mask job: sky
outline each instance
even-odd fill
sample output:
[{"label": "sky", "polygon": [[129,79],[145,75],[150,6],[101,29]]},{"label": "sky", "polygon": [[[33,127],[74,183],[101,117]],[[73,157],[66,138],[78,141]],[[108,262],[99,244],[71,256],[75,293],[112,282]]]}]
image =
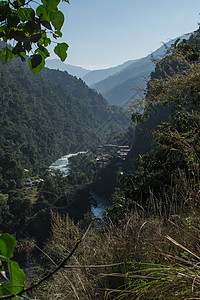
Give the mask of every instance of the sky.
[{"label": "sky", "polygon": [[[83,67],[89,69],[99,69],[106,68],[118,65],[130,60],[137,59],[148,55],[158,48],[164,43],[172,39],[193,31],[197,29],[200,21],[200,0],[123,0],[70,0],[70,5],[65,2],[60,3],[59,9],[65,14],[65,22],[62,29],[63,35],[59,42],[65,41],[69,44],[68,57],[65,62],[66,63]],[[56,58],[52,51],[52,58]]]}]

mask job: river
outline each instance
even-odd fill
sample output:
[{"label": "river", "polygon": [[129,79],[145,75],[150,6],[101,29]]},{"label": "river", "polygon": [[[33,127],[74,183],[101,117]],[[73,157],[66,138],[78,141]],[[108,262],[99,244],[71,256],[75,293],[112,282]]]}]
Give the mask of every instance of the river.
[{"label": "river", "polygon": [[64,174],[64,176],[67,176],[69,173],[70,169],[70,165],[69,158],[75,156],[79,155],[80,154],[84,154],[88,152],[81,151],[83,152],[79,152],[66,155],[62,156],[61,158],[57,160],[51,165],[50,165],[49,169],[50,171],[54,171],[58,170]]},{"label": "river", "polygon": [[[63,173],[63,176],[67,176],[69,174],[70,170],[70,164],[69,159],[74,156],[76,156],[80,154],[84,154],[88,152],[82,151],[81,152],[73,153],[65,155],[60,158],[53,163],[49,168],[50,171],[54,171],[58,170]],[[100,197],[93,193],[92,194],[93,197],[96,201],[97,205],[94,206],[94,205],[91,206],[91,210],[96,217],[101,219],[102,217],[102,210],[103,212],[106,208],[106,205],[105,205]]]}]

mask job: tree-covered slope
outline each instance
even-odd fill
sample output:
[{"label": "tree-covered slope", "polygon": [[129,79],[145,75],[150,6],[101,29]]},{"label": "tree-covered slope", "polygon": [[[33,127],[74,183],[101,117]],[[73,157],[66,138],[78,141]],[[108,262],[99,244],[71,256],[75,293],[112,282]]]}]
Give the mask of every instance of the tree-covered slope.
[{"label": "tree-covered slope", "polygon": [[61,155],[80,150],[86,150],[94,141],[100,137],[95,133],[98,131],[102,133],[101,127],[111,116],[111,111],[107,111],[107,104],[103,97],[90,89],[79,80],[65,73],[57,71],[56,72],[61,74],[65,74],[69,81],[62,80],[66,83],[66,88],[44,78],[41,74],[34,76],[30,71],[26,65],[17,60],[13,60],[5,65],[0,64],[0,101],[1,105],[0,116],[0,147],[4,150],[13,152],[19,157],[24,167],[28,167],[32,166],[37,167],[47,166]]},{"label": "tree-covered slope", "polygon": [[58,70],[51,70],[47,68],[44,68],[41,73],[42,76],[61,86],[69,92],[70,92],[72,96],[79,99],[87,106],[89,110],[91,110],[94,115],[97,122],[103,126],[105,122],[109,122],[107,129],[117,131],[125,129],[129,124],[129,120],[122,112],[120,108],[114,107],[110,107],[107,103],[103,96],[94,90],[90,88],[84,83],[82,79],[78,79],[74,77],[66,72],[62,72]]},{"label": "tree-covered slope", "polygon": [[[194,194],[198,193],[199,188],[200,132],[200,96],[200,65],[199,61],[200,53],[200,30],[198,30],[191,35],[188,41],[184,40],[183,41],[177,40],[172,49],[161,61],[157,62],[155,70],[151,75],[151,79],[148,83],[145,100],[145,108],[143,117],[139,114],[135,113],[131,118],[135,121],[140,121],[146,118],[145,126],[141,124],[136,127],[136,131],[135,138],[132,149],[129,154],[129,161],[134,158],[134,167],[129,168],[129,173],[123,173],[119,179],[124,191],[123,197],[117,199],[110,211],[111,215],[119,219],[118,213],[124,216],[124,212],[136,209],[136,203],[138,208],[143,215],[156,214],[167,218],[172,214],[179,213],[183,207],[190,205],[190,198],[189,193]],[[186,191],[181,190],[184,185]]]}]

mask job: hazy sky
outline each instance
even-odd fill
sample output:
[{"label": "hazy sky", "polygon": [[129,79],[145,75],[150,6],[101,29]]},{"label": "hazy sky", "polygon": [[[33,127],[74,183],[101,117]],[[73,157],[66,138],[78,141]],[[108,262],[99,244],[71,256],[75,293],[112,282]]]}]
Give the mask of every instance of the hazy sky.
[{"label": "hazy sky", "polygon": [[161,46],[162,42],[166,42],[183,34],[191,32],[198,28],[197,24],[200,20],[199,14],[200,10],[200,0],[124,0],[70,0],[70,6],[65,1],[59,6],[65,15],[65,22],[63,26],[63,41],[66,41],[70,46],[66,63],[92,68],[103,68],[118,65],[128,60],[144,57]]}]

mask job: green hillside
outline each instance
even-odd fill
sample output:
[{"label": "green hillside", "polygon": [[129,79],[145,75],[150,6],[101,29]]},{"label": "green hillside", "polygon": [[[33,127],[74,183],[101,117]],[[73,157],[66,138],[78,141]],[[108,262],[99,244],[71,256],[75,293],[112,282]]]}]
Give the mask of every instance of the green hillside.
[{"label": "green hillside", "polygon": [[[109,108],[103,97],[87,87],[83,82],[65,72],[56,71],[47,69],[37,76],[32,75],[27,66],[19,61],[14,60],[4,65],[0,63],[0,99],[1,103],[0,118],[1,131],[0,138],[0,144],[1,148],[16,153],[25,167],[33,166],[38,168],[47,166],[62,155],[80,150],[87,150],[88,145],[99,143],[103,135],[110,130],[122,130],[127,123],[127,119],[122,115],[120,120],[120,113],[116,114]],[[64,87],[46,79],[45,77],[51,78],[51,74],[56,74],[57,82],[62,84]],[[111,119],[110,128],[103,128],[103,124]],[[114,117],[119,119],[120,124],[112,120]],[[96,134],[97,130],[100,133]]]},{"label": "green hillside", "polygon": [[[64,155],[86,150],[93,152],[99,146],[105,143],[111,133],[123,131],[131,121],[116,107],[111,108],[102,96],[88,87],[83,81],[64,72],[46,69],[36,76],[32,74],[27,65],[19,60],[14,59],[5,65],[0,63],[0,171],[0,219],[1,231],[19,234],[26,232],[38,238],[42,242],[46,238],[50,229],[50,210],[63,208],[62,213],[67,212],[76,220],[82,219],[85,213],[90,210],[89,188],[85,187],[92,179],[88,179],[86,174],[82,171],[85,181],[79,180],[81,173],[74,176],[62,178],[62,175],[53,176],[46,171],[53,162]],[[35,181],[34,185],[28,185],[27,181]],[[36,183],[40,179],[40,184]],[[56,199],[60,199],[58,204]]]}]

